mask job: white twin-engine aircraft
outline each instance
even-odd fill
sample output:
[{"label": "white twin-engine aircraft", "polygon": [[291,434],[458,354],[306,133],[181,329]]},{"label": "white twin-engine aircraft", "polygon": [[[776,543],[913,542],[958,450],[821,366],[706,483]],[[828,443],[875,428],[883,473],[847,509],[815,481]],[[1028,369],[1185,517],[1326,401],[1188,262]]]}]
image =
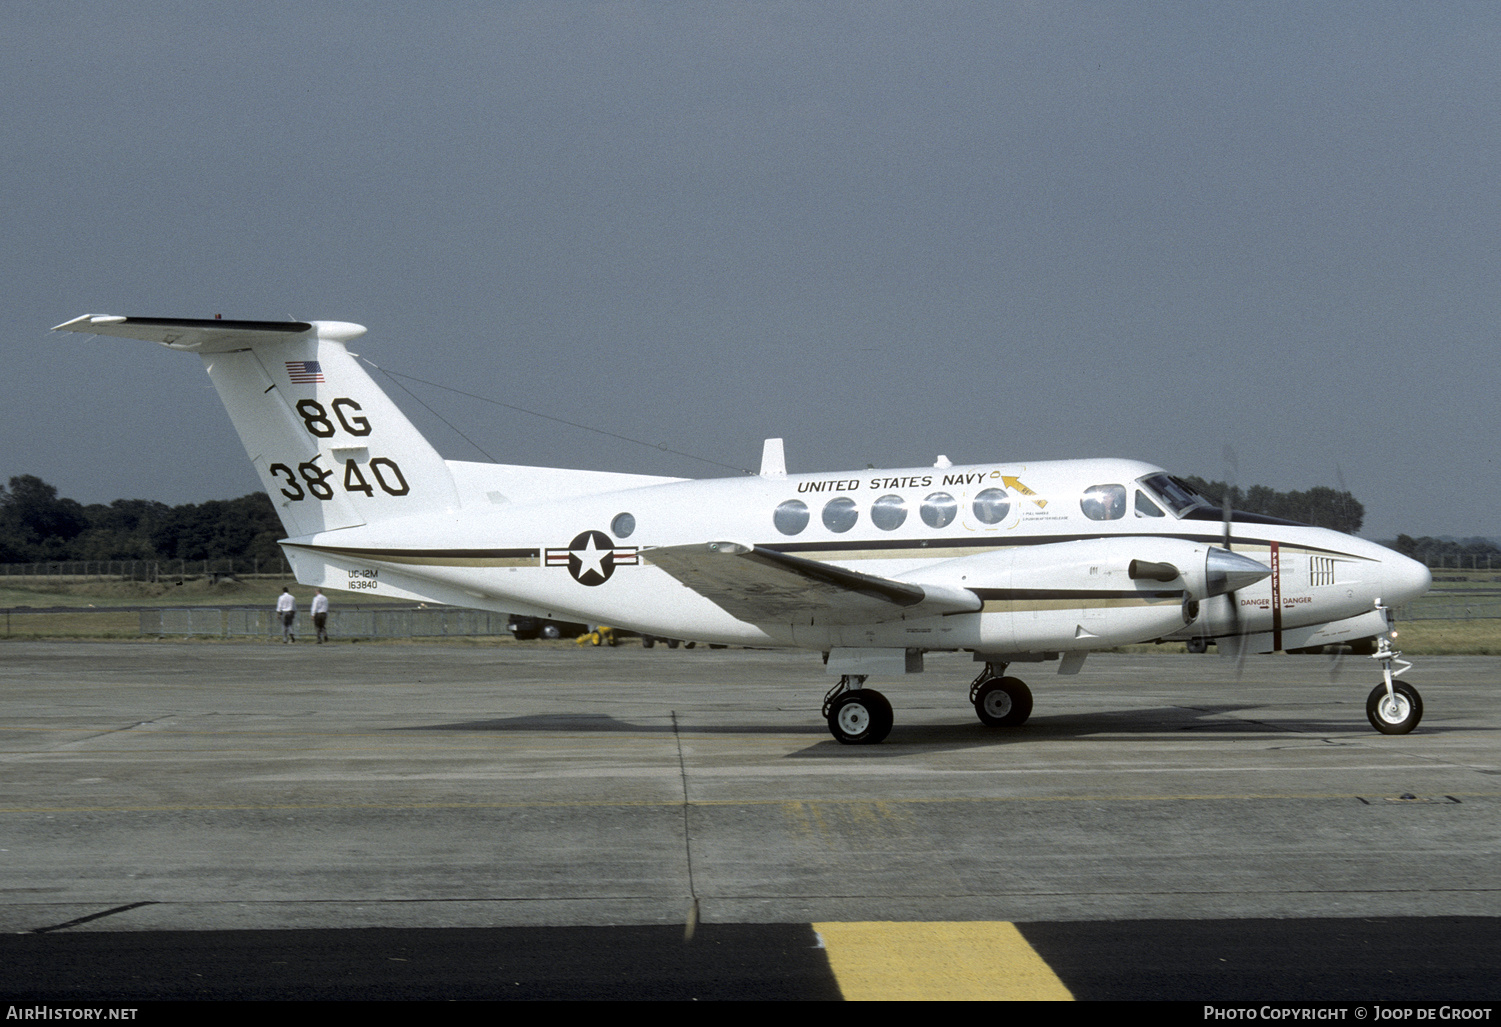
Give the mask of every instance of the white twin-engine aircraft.
[{"label": "white twin-engine aircraft", "polygon": [[1131,643],[1186,639],[1196,650],[1212,639],[1222,653],[1260,653],[1376,638],[1383,677],[1366,704],[1373,727],[1389,735],[1410,732],[1423,714],[1418,692],[1394,677],[1389,608],[1423,595],[1431,583],[1427,568],[1382,546],[1332,531],[1251,514],[1224,512],[1155,465],[1114,459],[950,466],[789,476],[779,440],[767,440],[760,477],[698,480],[443,460],[345,349],[366,328],[343,322],[271,322],[84,315],[57,329],[146,340],[199,354],[288,532],[281,545],[303,584],[564,620],[607,623],[658,636],[819,651],[837,683],[823,705],[830,731],[842,743],[879,743],[893,727],[892,706],[865,679],[920,672],[925,651],[970,651],[984,667],[969,691],[978,718],[991,727],[1022,724],[1031,712],[1032,694],[1007,666],[1058,660],[1060,674],[1077,674],[1088,652]]}]

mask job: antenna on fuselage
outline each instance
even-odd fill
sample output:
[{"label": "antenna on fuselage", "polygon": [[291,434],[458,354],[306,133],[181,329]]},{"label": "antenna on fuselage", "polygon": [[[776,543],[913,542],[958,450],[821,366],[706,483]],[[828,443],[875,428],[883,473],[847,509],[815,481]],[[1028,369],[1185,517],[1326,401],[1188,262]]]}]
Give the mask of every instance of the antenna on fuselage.
[{"label": "antenna on fuselage", "polygon": [[760,476],[770,478],[787,478],[787,473],[784,448],[784,440],[780,438],[769,438],[764,441]]}]

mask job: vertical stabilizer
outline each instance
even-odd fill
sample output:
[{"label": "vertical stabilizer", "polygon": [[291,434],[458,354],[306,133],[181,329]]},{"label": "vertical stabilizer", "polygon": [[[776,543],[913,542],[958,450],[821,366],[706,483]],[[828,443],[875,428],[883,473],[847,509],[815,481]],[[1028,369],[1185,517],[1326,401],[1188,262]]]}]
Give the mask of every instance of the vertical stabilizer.
[{"label": "vertical stabilizer", "polygon": [[57,327],[66,330],[146,339],[199,354],[290,537],[425,513],[441,513],[458,508],[458,498],[452,477],[443,460],[346,349],[346,343],[364,333],[363,326],[341,322],[265,322],[85,316]]}]

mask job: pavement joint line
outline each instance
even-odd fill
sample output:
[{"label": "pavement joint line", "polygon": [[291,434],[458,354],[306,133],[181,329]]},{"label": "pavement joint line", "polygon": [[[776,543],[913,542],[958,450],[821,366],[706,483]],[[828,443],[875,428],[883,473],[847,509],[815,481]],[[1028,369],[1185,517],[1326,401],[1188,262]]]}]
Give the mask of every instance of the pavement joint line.
[{"label": "pavement joint line", "polygon": [[[1018,796],[894,798],[818,798],[810,797],[754,799],[587,800],[554,802],[534,801],[471,803],[365,803],[195,805],[40,807],[0,807],[0,815],[17,814],[257,811],[364,809],[382,810],[655,807],[708,806],[779,806],[791,803],[862,806],[877,802],[898,805],[941,805],[975,803],[1073,802],[1162,802],[1366,800],[1373,797],[1384,799],[1389,796],[1352,793],[1318,793],[1296,794],[1257,793],[1239,794]],[[1442,797],[1499,798],[1501,792],[1445,791]],[[1395,805],[1425,805],[1409,800]]]},{"label": "pavement joint line", "polygon": [[689,901],[684,930],[684,943],[692,941],[699,918],[699,898],[695,884],[692,848],[692,833],[689,821],[690,802],[688,774],[678,724],[677,711],[672,712],[672,723],[677,755],[682,795],[681,805],[686,872],[689,886]]},{"label": "pavement joint line", "polygon": [[145,900],[116,907],[73,919],[60,924],[33,929],[30,933],[41,934],[62,930],[87,923],[137,908],[159,904],[152,900]]}]

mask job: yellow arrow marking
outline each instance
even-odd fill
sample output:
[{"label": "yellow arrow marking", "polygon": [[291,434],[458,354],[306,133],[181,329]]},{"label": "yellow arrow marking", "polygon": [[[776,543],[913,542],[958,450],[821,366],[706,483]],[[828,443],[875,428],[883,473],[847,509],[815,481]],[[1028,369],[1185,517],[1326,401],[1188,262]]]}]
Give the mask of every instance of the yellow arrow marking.
[{"label": "yellow arrow marking", "polygon": [[812,924],[821,939],[839,987],[845,1000],[1072,1000],[1072,995],[1011,922],[859,922]]},{"label": "yellow arrow marking", "polygon": [[[1035,492],[1023,484],[1020,479],[1014,476],[1002,476],[1003,483],[1010,489],[1026,496],[1036,496]],[[1048,500],[1040,499],[1031,500],[1037,505],[1039,509],[1045,508]]]}]

